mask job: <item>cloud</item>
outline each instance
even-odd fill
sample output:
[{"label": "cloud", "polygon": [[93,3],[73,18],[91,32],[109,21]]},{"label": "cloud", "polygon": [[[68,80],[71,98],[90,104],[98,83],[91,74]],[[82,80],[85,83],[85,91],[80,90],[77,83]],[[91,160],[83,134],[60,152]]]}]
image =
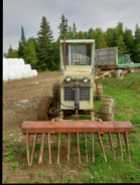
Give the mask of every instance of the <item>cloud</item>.
[{"label": "cloud", "polygon": [[91,27],[95,28],[96,27],[100,27],[104,29],[104,30],[109,27],[115,26],[119,22],[123,22],[125,27],[130,28],[134,30],[136,24],[140,24],[140,13],[139,9],[140,5],[140,0],[116,0],[118,1],[110,0],[77,0],[73,1],[69,0],[4,0],[3,13],[3,46],[5,52],[11,43],[12,47],[17,47],[20,36],[20,26],[23,24],[25,31],[27,37],[33,36],[37,36],[36,35],[39,30],[40,22],[42,16],[46,16],[50,24],[53,34],[56,38],[58,34],[58,26],[60,22],[60,18],[63,13],[68,18],[70,25],[75,21],[79,30],[86,30]]}]

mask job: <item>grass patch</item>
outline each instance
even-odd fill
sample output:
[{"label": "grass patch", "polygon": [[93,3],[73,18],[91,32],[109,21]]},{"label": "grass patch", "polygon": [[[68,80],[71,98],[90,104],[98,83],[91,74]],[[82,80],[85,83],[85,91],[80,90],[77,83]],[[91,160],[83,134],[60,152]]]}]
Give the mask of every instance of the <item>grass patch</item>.
[{"label": "grass patch", "polygon": [[[115,120],[121,121],[128,120],[132,122],[135,128],[135,132],[130,134],[129,138],[131,151],[132,160],[130,164],[126,158],[122,162],[118,156],[117,161],[113,161],[112,156],[111,150],[107,144],[108,138],[104,136],[104,142],[106,143],[106,147],[108,162],[104,162],[103,155],[101,151],[97,137],[95,137],[95,157],[96,161],[94,165],[92,162],[87,164],[82,167],[83,163],[78,169],[78,164],[76,144],[76,136],[72,138],[72,150],[71,163],[59,166],[59,168],[56,164],[57,150],[57,146],[52,145],[54,152],[55,163],[54,166],[49,166],[46,164],[42,167],[38,165],[29,168],[24,164],[27,164],[26,158],[25,145],[22,146],[17,143],[8,142],[6,148],[6,153],[4,156],[4,162],[8,163],[8,164],[17,175],[20,170],[28,175],[29,172],[32,172],[32,182],[41,183],[49,182],[51,183],[55,182],[74,183],[74,182],[89,183],[95,182],[100,183],[123,183],[133,183],[140,182],[140,73],[131,73],[121,80],[114,78],[110,78],[98,81],[103,84],[104,95],[114,97],[115,105]],[[81,153],[84,164],[85,161],[85,149],[84,136],[79,135],[81,139],[80,141]],[[91,151],[91,139],[88,135],[88,151],[92,152]],[[100,108],[100,101],[96,101],[95,105],[97,110]],[[12,175],[7,175],[7,182],[10,182]],[[76,175],[70,175],[71,170],[76,170]],[[37,153],[39,153],[40,145],[36,145]],[[67,142],[66,137],[62,137],[62,142]],[[35,157],[35,163],[39,159],[37,154]],[[20,179],[20,182],[24,182],[24,177]],[[116,136],[113,136],[113,139],[116,139]],[[46,152],[45,157],[48,160]],[[80,118],[85,119],[85,116]],[[35,89],[40,89],[35,87]],[[47,150],[47,145],[45,149]],[[64,157],[66,154],[64,152]],[[46,78],[46,75],[43,76]],[[44,82],[41,83],[44,84]]]}]

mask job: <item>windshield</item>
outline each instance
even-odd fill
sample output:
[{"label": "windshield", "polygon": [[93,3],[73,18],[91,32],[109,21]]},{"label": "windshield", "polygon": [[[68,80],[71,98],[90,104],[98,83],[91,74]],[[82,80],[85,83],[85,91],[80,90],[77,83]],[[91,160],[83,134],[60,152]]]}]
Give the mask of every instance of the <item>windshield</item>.
[{"label": "windshield", "polygon": [[68,44],[66,50],[67,50],[66,55],[67,62],[65,62],[65,64],[70,65],[91,65],[91,44]]}]

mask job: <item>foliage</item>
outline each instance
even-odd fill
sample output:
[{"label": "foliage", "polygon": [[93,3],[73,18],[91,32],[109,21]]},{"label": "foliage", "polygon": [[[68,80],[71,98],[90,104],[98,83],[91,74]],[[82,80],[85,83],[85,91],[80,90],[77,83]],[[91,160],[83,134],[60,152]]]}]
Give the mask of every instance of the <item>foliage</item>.
[{"label": "foliage", "polygon": [[25,36],[24,29],[25,28],[21,27],[21,39],[19,43],[18,52],[19,57],[21,58],[25,58],[25,46],[26,40]]},{"label": "foliage", "polygon": [[35,43],[34,38],[33,40],[32,38],[28,40],[25,45],[25,51],[24,49],[25,54],[24,58],[26,62],[27,63],[32,64],[30,65],[34,68],[36,68],[37,64],[37,56]]},{"label": "foliage", "polygon": [[140,28],[137,24],[136,26],[135,35],[134,43],[134,47],[133,54],[134,52],[133,58],[136,63],[140,63]]},{"label": "foliage", "polygon": [[58,38],[54,42],[50,25],[46,17],[42,17],[41,23],[40,25],[40,29],[37,35],[37,38],[30,38],[26,39],[24,29],[22,25],[21,30],[21,38],[19,42],[18,50],[12,49],[12,47],[9,48],[8,53],[5,54],[5,57],[15,58],[19,57],[23,58],[27,63],[31,64],[33,68],[37,68],[39,70],[58,70],[60,62],[59,57],[59,43],[60,39],[95,39],[96,48],[118,47],[119,54],[129,53],[133,61],[139,63],[140,61],[140,29],[138,25],[136,25],[135,32],[134,36],[132,33],[132,30],[127,28],[125,29],[123,28],[123,24],[119,22],[114,28],[108,28],[105,32],[100,28],[95,28],[91,27],[86,31],[78,30],[75,22],[70,26],[68,20],[63,13],[61,17],[59,27],[58,25],[59,33]]},{"label": "foliage", "polygon": [[6,53],[3,55],[7,58],[18,58],[18,51],[17,50],[12,48],[12,46],[9,46],[8,53]]},{"label": "foliage", "polygon": [[59,26],[60,33],[58,34],[60,34],[59,38],[62,39],[63,37],[63,39],[67,37],[68,29],[68,21],[64,15],[62,15],[61,18],[61,22]]},{"label": "foliage", "polygon": [[52,56],[53,47],[52,46],[52,42],[53,38],[51,29],[50,28],[49,22],[47,21],[46,17],[42,17],[42,19],[40,27],[40,31],[38,33],[38,44],[37,42],[38,46],[37,50],[38,60],[37,67],[40,71],[41,70],[51,69],[53,65]]}]

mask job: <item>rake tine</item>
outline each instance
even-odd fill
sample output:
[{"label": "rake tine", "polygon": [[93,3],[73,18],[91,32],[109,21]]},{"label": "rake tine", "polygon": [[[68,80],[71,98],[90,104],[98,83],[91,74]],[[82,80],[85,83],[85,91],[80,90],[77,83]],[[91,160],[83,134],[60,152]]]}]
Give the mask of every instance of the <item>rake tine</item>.
[{"label": "rake tine", "polygon": [[59,133],[58,136],[58,147],[57,160],[57,164],[60,164],[60,151],[61,139],[61,133]]},{"label": "rake tine", "polygon": [[94,164],[95,160],[95,147],[94,138],[94,134],[92,134],[92,161]]},{"label": "rake tine", "polygon": [[131,159],[129,147],[128,135],[129,134],[125,132],[124,134],[124,138],[126,147],[126,150],[128,154],[128,159],[130,163]]},{"label": "rake tine", "polygon": [[102,138],[99,132],[98,133],[98,137],[101,148],[103,152],[105,162],[107,162],[107,156],[106,155],[104,146]]},{"label": "rake tine", "polygon": [[43,161],[43,159],[44,147],[45,137],[45,133],[42,134],[41,142],[40,153],[38,162],[40,165]]},{"label": "rake tine", "polygon": [[67,142],[68,147],[67,160],[68,161],[70,161],[70,150],[71,140],[71,136],[69,132],[68,135],[68,144]]},{"label": "rake tine", "polygon": [[81,164],[81,157],[80,148],[79,137],[79,133],[77,133],[77,146],[78,158],[79,163]]},{"label": "rake tine", "polygon": [[35,148],[35,147],[37,136],[37,134],[34,134],[33,138],[33,142],[31,156],[31,166],[32,164],[34,156]]},{"label": "rake tine", "polygon": [[114,161],[116,159],[115,154],[115,152],[113,146],[112,134],[109,132],[108,137],[109,135],[109,140],[112,152],[113,157]]},{"label": "rake tine", "polygon": [[87,143],[87,135],[85,133],[85,150],[86,158],[86,162],[88,162],[88,156]]},{"label": "rake tine", "polygon": [[121,154],[121,159],[122,161],[124,157],[123,156],[123,151],[122,146],[120,133],[117,134],[118,138],[118,142]]},{"label": "rake tine", "polygon": [[30,154],[29,141],[30,138],[29,133],[30,132],[26,131],[26,150],[27,160],[28,166],[32,166],[30,164]]},{"label": "rake tine", "polygon": [[51,149],[51,135],[52,134],[48,133],[48,152],[49,156],[48,154],[49,160],[49,164],[52,164],[52,160]]}]

